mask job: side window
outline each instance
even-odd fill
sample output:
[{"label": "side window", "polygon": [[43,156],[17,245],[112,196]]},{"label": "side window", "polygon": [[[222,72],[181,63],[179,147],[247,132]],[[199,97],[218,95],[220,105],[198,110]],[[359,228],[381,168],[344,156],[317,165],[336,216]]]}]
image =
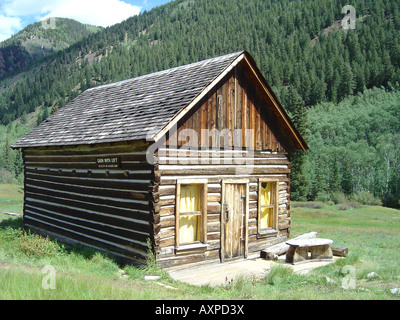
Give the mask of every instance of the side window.
[{"label": "side window", "polygon": [[176,211],[176,246],[195,243],[206,242],[206,219],[207,211],[206,213],[207,203],[207,184],[193,183],[187,184],[179,183],[177,184]]},{"label": "side window", "polygon": [[259,180],[259,196],[258,203],[259,201],[258,210],[258,233],[262,233],[271,229],[277,229],[278,215],[278,181],[272,180],[270,181],[266,180]]}]

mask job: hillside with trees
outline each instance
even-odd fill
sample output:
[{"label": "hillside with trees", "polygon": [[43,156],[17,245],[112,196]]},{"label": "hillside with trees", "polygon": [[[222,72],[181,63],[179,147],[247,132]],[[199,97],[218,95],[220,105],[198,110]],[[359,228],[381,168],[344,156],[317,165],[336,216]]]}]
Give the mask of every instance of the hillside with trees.
[{"label": "hillside with trees", "polygon": [[[399,193],[398,155],[400,150],[396,138],[399,133],[397,106],[400,77],[400,2],[393,0],[353,0],[352,4],[356,10],[356,28],[345,30],[341,27],[342,8],[349,3],[343,0],[294,1],[262,0],[247,1],[233,0],[178,0],[156,8],[98,32],[86,36],[68,47],[48,56],[17,74],[0,78],[0,122],[7,128],[0,132],[25,131],[21,126],[26,126],[33,114],[37,117],[35,124],[40,123],[50,113],[62,107],[87,88],[133,77],[240,50],[249,51],[288,112],[307,135],[311,148],[311,152],[295,157],[293,165],[293,183],[294,199],[313,199],[331,198],[334,191],[348,195],[367,192],[391,205],[398,205]],[[391,145],[394,152],[384,149],[383,145]],[[365,156],[356,158],[362,148]],[[365,180],[361,178],[364,171],[369,175]],[[365,132],[364,136],[356,136],[357,132]],[[4,149],[5,143],[3,139],[0,151]],[[0,167],[4,168],[4,161],[0,161]],[[346,163],[344,154],[350,157]]]},{"label": "hillside with trees", "polygon": [[46,21],[33,23],[25,28],[9,39],[3,41],[0,45],[0,78],[4,78],[17,73],[23,69],[29,67],[46,57],[54,53],[67,48],[73,44],[85,38],[89,35],[102,29],[101,27],[96,27],[82,24],[74,20],[65,18],[53,18]]},{"label": "hillside with trees", "polygon": [[400,193],[400,87],[387,89],[383,88],[368,89],[363,93],[348,97],[336,105],[330,102],[322,103],[308,110],[309,141],[311,151],[307,155],[304,166],[304,174],[306,187],[296,196],[299,198],[325,201],[331,199],[339,202],[344,195],[363,202],[370,202],[376,203],[374,196],[382,201],[384,205],[395,207],[399,205]]}]

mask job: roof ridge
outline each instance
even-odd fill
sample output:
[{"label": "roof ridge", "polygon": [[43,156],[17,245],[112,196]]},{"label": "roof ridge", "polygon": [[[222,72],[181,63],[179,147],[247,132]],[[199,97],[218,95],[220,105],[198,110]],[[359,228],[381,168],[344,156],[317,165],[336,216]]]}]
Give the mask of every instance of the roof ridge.
[{"label": "roof ridge", "polygon": [[212,61],[214,61],[222,58],[225,57],[225,58],[238,56],[244,52],[245,52],[243,49],[242,51],[238,51],[236,52],[223,55],[206,59],[200,61],[194,62],[179,66],[173,67],[169,69],[160,70],[155,72],[146,74],[132,78],[130,78],[98,86],[87,89],[86,92],[93,91],[99,89],[105,89],[103,88],[118,86],[131,81],[143,79],[147,77],[161,75],[161,74],[171,72],[177,69],[182,69],[199,64],[206,64]]}]

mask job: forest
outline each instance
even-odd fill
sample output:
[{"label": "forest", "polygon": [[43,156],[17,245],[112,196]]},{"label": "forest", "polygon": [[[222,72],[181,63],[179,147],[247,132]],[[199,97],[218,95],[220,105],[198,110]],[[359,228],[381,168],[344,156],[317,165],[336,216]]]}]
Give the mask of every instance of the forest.
[{"label": "forest", "polygon": [[293,178],[292,182],[293,200],[333,200],[338,197],[370,197],[390,206],[400,206],[399,142],[400,126],[399,114],[400,52],[400,2],[393,0],[353,0],[352,4],[356,11],[356,28],[344,30],[341,26],[342,8],[349,1],[339,0],[298,1],[258,0],[251,1],[229,0],[178,0],[130,18],[123,22],[88,35],[68,47],[18,69],[18,73],[5,74],[0,77],[0,170],[15,180],[21,175],[21,157],[18,151],[8,150],[8,146],[25,132],[29,131],[29,115],[40,108],[34,126],[88,88],[133,77],[240,50],[249,51],[284,106],[308,141],[311,151],[293,156]]}]

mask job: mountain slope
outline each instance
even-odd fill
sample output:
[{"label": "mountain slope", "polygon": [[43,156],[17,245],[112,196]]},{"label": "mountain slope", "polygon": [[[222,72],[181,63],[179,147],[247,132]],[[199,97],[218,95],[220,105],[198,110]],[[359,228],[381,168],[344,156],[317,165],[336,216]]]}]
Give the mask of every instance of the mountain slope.
[{"label": "mountain slope", "polygon": [[50,18],[49,21],[35,23],[28,26],[9,39],[3,41],[0,45],[0,79],[10,73],[15,73],[22,68],[28,67],[38,61],[58,51],[63,50],[86,37],[92,33],[96,32],[102,29],[102,28],[82,24],[74,20],[65,18]]},{"label": "mountain slope", "polygon": [[[363,102],[350,104],[351,97],[364,93],[374,92],[374,87],[394,92],[399,92],[400,74],[400,2],[396,0],[352,0],[357,19],[355,29],[343,30],[341,24],[343,6],[348,4],[346,0],[254,0],[250,1],[234,0],[177,0],[85,37],[66,48],[50,55],[20,72],[0,80],[0,123],[13,128],[15,119],[28,121],[35,110],[38,115],[38,122],[46,117],[51,108],[61,108],[85,89],[102,84],[113,82],[236,51],[245,50],[249,51],[286,109],[294,118],[298,127],[306,128],[310,123],[299,121],[312,111],[315,105],[323,103],[335,109],[343,100],[349,111],[353,108],[372,119],[379,110],[367,107]],[[389,117],[380,117],[382,126],[377,126],[377,121],[354,121],[356,116],[345,119],[337,112],[334,117],[325,117],[322,111],[311,124],[310,138],[312,150],[306,157],[304,175],[300,174],[302,164],[293,161],[292,195],[301,194],[300,198],[317,199],[332,192],[335,180],[339,190],[349,194],[367,190],[390,203],[398,203],[400,181],[392,161],[399,163],[400,148],[396,145],[392,150],[390,166],[382,166],[382,157],[376,157],[380,167],[378,171],[369,170],[368,184],[361,183],[357,178],[358,170],[363,166],[368,167],[368,155],[356,161],[331,163],[332,157],[325,157],[346,149],[362,150],[365,145],[371,155],[388,151],[379,148],[385,144],[361,137],[360,144],[354,145],[347,141],[333,145],[328,151],[324,149],[334,137],[352,136],[354,132],[372,132],[366,137],[381,137],[382,128],[390,128],[385,141],[392,141],[400,131],[390,125],[390,117],[398,117],[397,113],[389,113]],[[399,97],[396,93],[392,96],[370,103],[387,103],[391,105]],[[300,191],[294,189],[302,182],[309,181],[309,185]],[[319,131],[326,130],[317,124],[325,124],[329,134],[320,137]],[[14,58],[14,63],[23,67],[23,59]],[[337,172],[346,176],[338,183]],[[345,132],[332,128],[345,125]],[[334,114],[327,107],[324,112]],[[327,170],[314,171],[315,167]],[[383,186],[382,179],[387,179]],[[319,194],[318,190],[327,191]]]},{"label": "mountain slope", "polygon": [[249,51],[289,112],[293,112],[293,98],[300,96],[306,105],[312,105],[324,101],[338,102],[347,96],[374,86],[385,86],[390,82],[400,81],[400,5],[397,1],[353,0],[359,19],[355,30],[335,29],[327,34],[324,30],[344,17],[341,11],[345,1],[338,0],[300,1],[256,0],[252,1],[228,0],[200,1],[174,1],[91,35],[59,53],[38,70],[20,80],[16,86],[8,87],[4,81],[0,101],[0,121],[5,124],[41,105],[51,106],[56,100],[61,106],[83,90],[92,86],[124,79],[244,49]]}]

